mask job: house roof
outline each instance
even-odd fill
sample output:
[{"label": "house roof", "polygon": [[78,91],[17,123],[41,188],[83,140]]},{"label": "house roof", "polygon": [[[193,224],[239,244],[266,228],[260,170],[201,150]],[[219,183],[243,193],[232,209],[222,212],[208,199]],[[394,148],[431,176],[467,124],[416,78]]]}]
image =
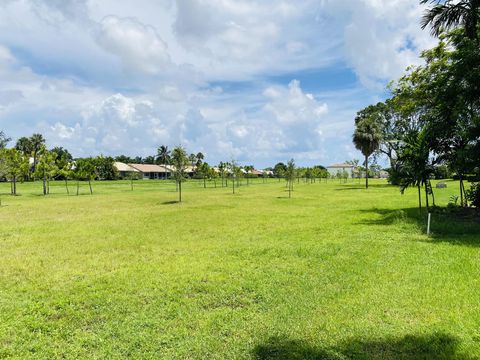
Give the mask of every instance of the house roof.
[{"label": "house roof", "polygon": [[114,162],[114,165],[117,170],[121,172],[139,172],[138,170],[124,163],[120,162]]},{"label": "house roof", "polygon": [[338,163],[340,164],[334,164],[327,167],[328,168],[355,168],[355,166],[350,164],[342,163]]},{"label": "house roof", "polygon": [[129,166],[134,168],[143,173],[161,173],[170,172],[164,167],[159,165],[153,164],[128,164]]}]

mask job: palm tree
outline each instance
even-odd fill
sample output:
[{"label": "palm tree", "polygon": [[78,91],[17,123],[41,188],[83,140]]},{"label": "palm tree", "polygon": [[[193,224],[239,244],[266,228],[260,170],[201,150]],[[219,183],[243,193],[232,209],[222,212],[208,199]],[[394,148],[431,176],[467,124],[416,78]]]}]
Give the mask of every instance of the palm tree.
[{"label": "palm tree", "polygon": [[[163,165],[168,165],[170,161],[170,150],[168,150],[168,146],[165,146],[163,145],[159,147],[157,151],[157,160]],[[167,174],[165,171],[164,177],[166,180]],[[166,166],[165,169],[167,170]]]},{"label": "palm tree", "polygon": [[185,150],[182,146],[178,146],[172,150],[172,160],[174,175],[178,188],[179,192],[179,202],[182,202],[182,197],[181,192],[182,190],[181,185],[186,179],[185,169],[188,163],[189,159]]},{"label": "palm tree", "polygon": [[5,148],[9,141],[10,143],[11,139],[2,131],[0,131],[0,149],[1,149]]},{"label": "palm tree", "polygon": [[368,160],[369,156],[375,152],[379,147],[381,142],[382,136],[381,127],[378,122],[376,122],[374,118],[368,117],[363,118],[356,118],[356,127],[355,131],[353,135],[353,142],[356,148],[362,152],[365,157],[366,177],[366,187],[368,190]]},{"label": "palm tree", "polygon": [[458,1],[450,0],[421,0],[421,4],[436,3],[433,7],[427,10],[423,16],[421,22],[422,29],[424,29],[430,25],[432,35],[438,37],[444,29],[447,30],[457,27],[463,27],[467,36],[471,39],[478,40],[478,25],[480,21],[480,0],[462,0]]},{"label": "palm tree", "polygon": [[33,167],[32,171],[35,172],[35,170],[37,162],[37,155],[44,145],[46,141],[42,134],[36,133],[31,136],[30,139],[31,144],[32,148],[33,163]]}]

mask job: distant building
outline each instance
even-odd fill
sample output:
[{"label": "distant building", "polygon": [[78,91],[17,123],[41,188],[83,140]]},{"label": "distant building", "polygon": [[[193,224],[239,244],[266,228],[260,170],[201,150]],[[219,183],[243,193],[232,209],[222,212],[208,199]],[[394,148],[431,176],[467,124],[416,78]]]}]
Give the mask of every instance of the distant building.
[{"label": "distant building", "polygon": [[334,164],[327,167],[327,170],[331,177],[336,177],[339,172],[342,173],[344,172],[342,171],[346,171],[349,178],[353,178],[356,167],[353,165],[344,163],[340,163],[338,164]]},{"label": "distant building", "polygon": [[124,163],[120,162],[114,162],[114,165],[118,172],[121,178],[125,178],[129,176],[130,174],[135,173],[139,173],[139,170],[136,169]]},{"label": "distant building", "polygon": [[165,166],[153,164],[127,164],[131,167],[142,173],[142,179],[162,179],[167,178],[171,175],[171,170]]}]

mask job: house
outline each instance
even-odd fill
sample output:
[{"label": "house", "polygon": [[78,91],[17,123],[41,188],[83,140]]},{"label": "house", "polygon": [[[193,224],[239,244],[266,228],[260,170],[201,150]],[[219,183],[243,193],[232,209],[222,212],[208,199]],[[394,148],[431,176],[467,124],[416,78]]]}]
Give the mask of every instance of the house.
[{"label": "house", "polygon": [[171,169],[161,165],[151,164],[127,164],[138,171],[142,174],[143,179],[165,179],[169,177],[171,173]]},{"label": "house", "polygon": [[121,178],[125,178],[129,176],[133,173],[138,174],[139,172],[140,171],[124,163],[120,162],[114,162],[114,166],[117,170]]},{"label": "house", "polygon": [[348,178],[353,178],[356,167],[353,165],[344,163],[340,163],[338,164],[334,164],[327,167],[327,170],[331,177],[336,177],[339,172],[342,173],[344,172],[342,171],[346,171]]},{"label": "house", "polygon": [[259,177],[263,176],[264,172],[265,171],[254,169],[253,169],[248,172],[248,173],[253,176],[255,177]]}]

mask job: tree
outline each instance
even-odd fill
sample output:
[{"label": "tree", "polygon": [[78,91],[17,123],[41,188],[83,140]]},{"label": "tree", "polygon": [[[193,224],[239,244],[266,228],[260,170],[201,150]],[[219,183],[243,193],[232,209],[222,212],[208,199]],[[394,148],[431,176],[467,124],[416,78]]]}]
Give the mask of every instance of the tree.
[{"label": "tree", "polygon": [[197,167],[199,173],[203,179],[204,184],[204,188],[206,188],[206,179],[210,177],[210,173],[211,173],[209,164],[205,162],[206,163],[202,163],[200,167]]},{"label": "tree", "polygon": [[95,161],[91,158],[84,158],[80,159],[77,159],[74,164],[73,175],[77,183],[77,188],[76,195],[79,196],[79,181],[84,180],[88,181],[89,186],[90,194],[93,195],[93,191],[91,181],[95,179],[96,175]]},{"label": "tree", "polygon": [[43,187],[43,195],[49,195],[49,186],[51,178],[57,175],[58,171],[58,167],[56,161],[57,154],[46,149],[45,145],[42,145],[40,149],[37,152],[37,165],[35,169],[34,176],[42,179]]},{"label": "tree", "polygon": [[279,179],[284,176],[287,169],[287,167],[284,163],[280,162],[276,164],[273,169],[274,176],[279,178]]},{"label": "tree", "polygon": [[14,148],[10,149],[0,149],[0,163],[1,171],[8,181],[9,180],[11,183],[11,194],[15,196],[17,193],[17,181],[25,179],[28,175],[29,163],[28,156],[26,156],[21,152]]},{"label": "tree", "polygon": [[214,167],[210,167],[209,172],[209,178],[213,180],[214,182],[214,186],[216,189],[217,185],[216,180],[218,178],[218,174],[217,171]]},{"label": "tree", "polygon": [[37,157],[39,152],[42,151],[43,147],[44,146],[46,141],[45,140],[42,134],[36,133],[30,137],[30,141],[32,148],[32,155],[33,159],[32,172],[36,173],[35,172],[37,163]]},{"label": "tree", "polygon": [[4,132],[5,131],[0,131],[0,149],[4,149],[6,146],[11,140]]},{"label": "tree", "polygon": [[[64,179],[66,191],[69,196],[69,192],[68,181],[72,176],[73,160],[69,158],[68,154],[62,152],[60,156],[59,157],[59,152],[56,152],[57,156],[56,160],[56,164],[58,168],[58,175]],[[53,153],[53,148],[52,151]]]},{"label": "tree", "polygon": [[382,139],[381,130],[381,126],[378,121],[375,117],[365,116],[360,111],[355,120],[356,127],[355,131],[353,135],[353,142],[356,148],[362,152],[365,157],[366,177],[366,187],[368,190],[368,160],[369,156],[373,154],[379,147]]},{"label": "tree", "polygon": [[[162,145],[158,148],[157,153],[157,162],[158,162],[162,165],[169,165],[170,163],[170,151],[168,148],[168,146]],[[167,172],[165,172],[164,175],[164,179],[168,178],[167,177]],[[167,170],[166,166],[165,169]]]},{"label": "tree", "polygon": [[101,155],[91,160],[94,162],[96,173],[96,178],[99,180],[113,180],[118,179],[119,175],[114,163],[116,163],[112,157],[105,157]]},{"label": "tree", "polygon": [[73,157],[68,150],[62,147],[55,147],[49,150],[57,155],[57,160],[60,161],[60,159],[67,161],[73,161]]},{"label": "tree", "polygon": [[198,168],[202,165],[204,158],[204,154],[202,152],[198,152],[195,156],[196,157],[196,161],[195,165],[197,169]]},{"label": "tree", "polygon": [[290,159],[287,164],[285,174],[285,178],[287,181],[288,186],[289,198],[291,198],[291,194],[293,190],[293,186],[296,175],[296,172],[294,159]]},{"label": "tree", "polygon": [[[222,187],[224,187],[224,183],[225,175],[228,167],[227,164],[228,163],[220,162],[218,166],[218,167],[220,174],[222,183]],[[225,185],[228,186],[228,185],[229,184]]]},{"label": "tree", "polygon": [[428,196],[431,190],[430,177],[434,171],[433,163],[430,159],[430,151],[427,132],[429,131],[426,127],[425,129],[418,131],[413,130],[405,136],[403,145],[399,153],[400,185],[402,194],[406,188],[410,186],[416,186],[418,191],[418,196],[419,210],[421,210],[421,185],[425,186],[426,203],[427,211],[429,207]]},{"label": "tree", "polygon": [[182,188],[181,186],[182,182],[186,181],[186,167],[189,163],[189,159],[185,150],[182,146],[178,146],[173,149],[171,157],[173,168],[173,175],[177,185],[179,194],[179,202],[182,202]]},{"label": "tree", "polygon": [[421,0],[420,4],[436,4],[425,12],[421,21],[421,26],[424,30],[427,26],[431,26],[431,35],[438,37],[444,31],[459,27],[463,28],[467,36],[471,39],[478,39],[478,25],[480,21],[480,0],[475,0]]}]

